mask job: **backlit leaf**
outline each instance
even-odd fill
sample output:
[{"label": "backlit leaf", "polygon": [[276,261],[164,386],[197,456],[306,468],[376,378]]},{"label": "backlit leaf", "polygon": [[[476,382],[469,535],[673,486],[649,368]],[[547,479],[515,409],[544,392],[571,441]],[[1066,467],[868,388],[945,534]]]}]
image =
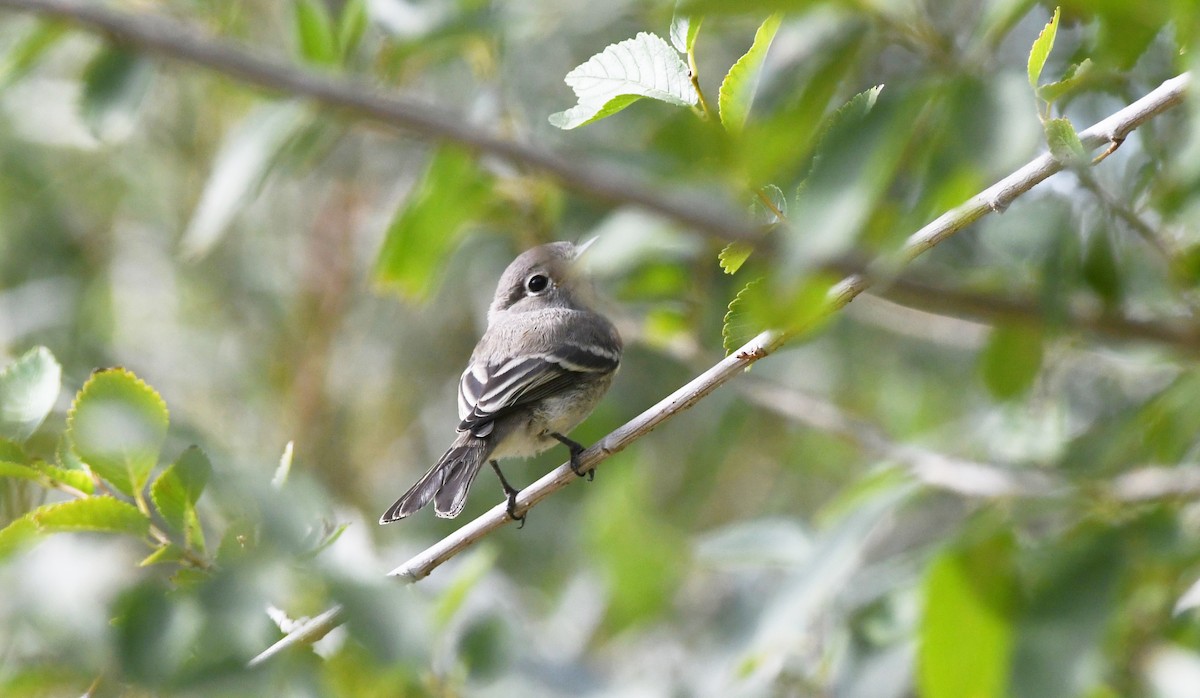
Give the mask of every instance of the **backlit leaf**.
[{"label": "backlit leaf", "polygon": [[726,274],[733,274],[737,272],[749,257],[755,247],[748,243],[735,241],[728,244],[723,248],[719,254],[718,260],[721,268]]},{"label": "backlit leaf", "polygon": [[87,531],[144,535],[149,532],[150,520],[134,506],[109,496],[94,496],[41,507],[32,513],[33,520],[43,532]]},{"label": "backlit leaf", "polygon": [[1060,8],[1056,7],[1053,16],[1043,29],[1033,44],[1027,61],[1027,73],[1030,86],[1037,89],[1041,73],[1052,49],[1055,40],[1060,14]]},{"label": "backlit leaf", "polygon": [[155,390],[127,370],[116,368],[95,372],[77,395],[68,416],[68,434],[74,451],[95,472],[125,494],[131,495],[143,487],[156,463],[166,432],[169,418],[165,403]]},{"label": "backlit leaf", "polygon": [[185,450],[178,460],[163,471],[151,486],[151,497],[159,513],[172,529],[184,534],[189,544],[196,549],[203,550],[203,537],[195,506],[211,475],[211,464],[203,452],[193,445]]},{"label": "backlit leaf", "polygon": [[24,464],[0,460],[0,477],[5,477],[37,481],[43,480],[41,473],[35,468]]},{"label": "backlit leaf", "polygon": [[750,49],[733,65],[726,75],[719,89],[718,104],[721,122],[729,132],[740,132],[746,121],[757,88],[762,66],[768,50],[781,23],[783,16],[776,14],[767,18],[758,29]]},{"label": "backlit leaf", "polygon": [[1038,97],[1048,103],[1052,103],[1064,96],[1078,90],[1088,82],[1096,72],[1091,59],[1085,59],[1079,63],[1071,65],[1061,80],[1038,87],[1037,92]]},{"label": "backlit leaf", "polygon": [[1064,117],[1060,118],[1047,119],[1044,125],[1048,146],[1053,156],[1060,162],[1068,166],[1075,166],[1086,164],[1088,160],[1086,152],[1074,128],[1068,119]]},{"label": "backlit leaf", "polygon": [[423,299],[432,289],[446,257],[460,238],[466,224],[481,211],[492,189],[492,179],[481,170],[470,153],[456,148],[444,147],[435,153],[420,184],[402,205],[389,227],[374,270],[374,282],[381,288],[395,291],[408,299]]},{"label": "backlit leaf", "polygon": [[672,19],[670,30],[670,38],[673,47],[681,53],[690,55],[694,48],[696,38],[703,20],[703,16],[691,16],[677,13]]},{"label": "backlit leaf", "polygon": [[33,464],[38,470],[53,482],[61,483],[87,494],[91,494],[95,488],[95,483],[91,474],[84,469],[63,468],[38,461]]},{"label": "backlit leaf", "polygon": [[33,512],[16,519],[0,530],[0,561],[4,560],[28,545],[42,534],[32,517]]},{"label": "backlit leaf", "polygon": [[338,60],[338,49],[332,19],[324,0],[295,0],[295,26],[296,38],[300,52],[304,59],[311,63],[319,65],[332,65]]},{"label": "backlit leaf", "polygon": [[641,98],[649,98],[679,106],[691,106],[697,103],[698,96],[690,81],[688,67],[674,49],[659,36],[643,32],[633,38],[611,45],[568,73],[564,80],[575,92],[578,102],[576,107],[549,116],[551,124],[562,129],[572,129],[614,114]]},{"label": "backlit leaf", "polygon": [[924,585],[924,618],[921,625],[917,676],[920,695],[926,698],[987,698],[1005,696],[1014,641],[1013,624],[1015,612],[1016,588],[1012,544],[1008,538],[998,537],[964,550],[952,550],[942,554],[931,564]]},{"label": "backlit leaf", "polygon": [[0,371],[0,436],[22,442],[29,438],[40,425],[52,409],[61,389],[61,367],[46,347],[35,347]]}]

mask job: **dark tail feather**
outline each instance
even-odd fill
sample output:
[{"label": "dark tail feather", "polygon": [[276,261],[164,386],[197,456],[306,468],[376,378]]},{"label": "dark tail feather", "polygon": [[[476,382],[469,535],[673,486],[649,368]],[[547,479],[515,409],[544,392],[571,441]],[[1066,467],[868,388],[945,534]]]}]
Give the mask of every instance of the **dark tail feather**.
[{"label": "dark tail feather", "polygon": [[473,480],[492,449],[488,439],[472,436],[468,431],[461,434],[436,463],[400,498],[380,517],[380,524],[387,524],[409,516],[427,505],[431,500],[435,500],[435,512],[439,517],[452,518],[458,515],[464,506],[467,492]]}]

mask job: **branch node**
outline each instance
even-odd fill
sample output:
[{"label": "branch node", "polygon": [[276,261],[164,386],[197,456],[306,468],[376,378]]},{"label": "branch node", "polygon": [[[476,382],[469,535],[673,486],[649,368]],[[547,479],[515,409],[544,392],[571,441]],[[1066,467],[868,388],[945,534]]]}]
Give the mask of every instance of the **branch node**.
[{"label": "branch node", "polygon": [[1093,165],[1099,164],[1101,162],[1118,149],[1125,142],[1125,136],[1114,133],[1109,136],[1109,146],[1101,154],[1097,156],[1091,161]]}]

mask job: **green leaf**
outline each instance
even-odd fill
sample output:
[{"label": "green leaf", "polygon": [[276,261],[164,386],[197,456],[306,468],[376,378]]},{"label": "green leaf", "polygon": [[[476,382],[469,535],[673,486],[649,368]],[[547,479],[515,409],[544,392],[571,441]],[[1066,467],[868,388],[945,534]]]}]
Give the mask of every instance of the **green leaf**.
[{"label": "green leaf", "polygon": [[994,328],[987,344],[981,355],[979,366],[986,386],[993,396],[1002,400],[1014,398],[1024,393],[1033,383],[1040,371],[1043,358],[1043,338],[1040,328],[1017,325],[1005,325]]},{"label": "green leaf", "polygon": [[883,220],[894,205],[890,198],[910,161],[914,133],[908,126],[924,107],[924,101],[913,94],[885,105],[876,104],[877,89],[873,89],[853,99],[831,117],[819,137],[807,172],[796,194],[790,215],[791,219],[803,223],[790,229],[774,259],[783,279],[802,274],[815,261],[853,253],[856,247],[870,246],[880,241],[864,242],[863,237],[871,234],[874,226],[884,225]]},{"label": "green leaf", "polygon": [[13,44],[9,50],[0,58],[0,89],[10,86],[26,74],[66,33],[66,25],[59,22],[48,22],[42,21]]},{"label": "green leaf", "polygon": [[274,162],[288,143],[299,134],[310,119],[310,113],[306,106],[296,100],[260,106],[249,113],[226,138],[217,155],[207,183],[182,239],[181,246],[184,254],[193,258],[202,257],[219,241],[238,211],[251,201],[266,178]]},{"label": "green leaf", "polygon": [[704,17],[678,14],[672,18],[670,30],[670,38],[672,46],[679,52],[690,56],[694,50],[695,41]]},{"label": "green leaf", "polygon": [[89,494],[94,490],[94,483],[90,474],[84,470],[69,470],[50,465],[37,459],[30,464],[21,463],[24,455],[2,447],[11,443],[0,439],[0,477],[9,477],[33,481],[47,487],[60,483]]},{"label": "green leaf", "polygon": [[295,0],[295,28],[296,40],[302,57],[310,63],[327,66],[336,64],[339,54],[332,20],[324,0]]},{"label": "green leaf", "polygon": [[723,319],[722,332],[722,341],[726,356],[743,345],[764,329],[749,318],[748,308],[752,294],[758,293],[757,289],[764,284],[764,279],[760,277],[749,282],[740,290],[729,304],[727,311]]},{"label": "green leaf", "polygon": [[[832,133],[842,128],[851,128],[867,116],[875,106],[885,85],[879,84],[858,93],[835,111],[823,125],[818,141],[823,141]],[[821,146],[818,142],[818,151]]]},{"label": "green leaf", "polygon": [[6,477],[29,480],[40,482],[45,481],[42,475],[36,468],[19,463],[8,461],[0,461],[0,477]]},{"label": "green leaf", "polygon": [[369,23],[365,0],[347,0],[341,11],[338,30],[338,45],[344,58],[352,54],[357,47]]},{"label": "green leaf", "polygon": [[75,470],[87,472],[87,466],[74,451],[68,434],[64,433],[56,445],[55,458],[60,468],[67,470]]},{"label": "green leaf", "polygon": [[744,181],[760,184],[780,180],[792,181],[802,172],[830,119],[830,107],[847,82],[858,73],[866,40],[864,32],[855,30],[812,57],[814,64],[802,89],[776,109],[749,120],[738,138],[739,146],[732,155],[738,158],[738,170],[745,172]]},{"label": "green leaf", "polygon": [[73,449],[90,468],[120,491],[131,496],[142,489],[156,463],[167,429],[169,418],[166,405],[156,391],[127,370],[116,368],[95,372],[77,395],[68,415],[67,430]]},{"label": "green leaf", "polygon": [[722,332],[723,344],[727,354],[737,349],[765,329],[775,329],[804,334],[819,330],[828,314],[829,291],[835,279],[825,274],[814,273],[786,283],[776,283],[772,278],[761,277],[747,284],[731,302],[724,318]]},{"label": "green leaf", "polygon": [[37,469],[53,482],[61,483],[90,495],[95,489],[95,483],[91,474],[84,469],[71,469],[54,466],[38,461],[34,465]]},{"label": "green leaf", "polygon": [[398,212],[389,227],[374,270],[374,282],[379,288],[394,291],[409,299],[423,299],[431,291],[446,257],[460,238],[466,224],[479,214],[488,200],[492,189],[492,179],[479,168],[470,152],[450,147],[442,147],[433,157],[420,184]]},{"label": "green leaf", "polygon": [[30,350],[0,371],[0,436],[22,442],[29,438],[38,428],[52,409],[61,389],[61,367],[47,348],[38,346]]},{"label": "green leaf", "polygon": [[614,114],[641,98],[649,98],[679,106],[692,106],[698,102],[698,96],[690,81],[689,68],[668,43],[659,36],[642,32],[634,38],[611,45],[568,73],[564,80],[575,92],[578,102],[576,107],[549,116],[550,124],[562,129],[572,129]]},{"label": "green leaf", "polygon": [[1060,8],[1056,7],[1053,16],[1043,29],[1033,44],[1028,58],[1027,69],[1030,86],[1036,90],[1046,61],[1053,47],[1060,16]]},{"label": "green leaf", "polygon": [[87,531],[147,535],[150,527],[150,519],[133,505],[108,496],[95,496],[41,507],[32,512],[33,520],[43,532]]},{"label": "green leaf", "polygon": [[1066,117],[1046,119],[1044,125],[1048,146],[1055,159],[1067,166],[1078,166],[1088,163],[1088,156],[1073,126]]},{"label": "green leaf", "polygon": [[34,512],[31,512],[21,517],[16,519],[0,530],[0,561],[4,561],[16,552],[25,547],[42,534],[32,517]]},{"label": "green leaf", "polygon": [[195,445],[185,450],[178,460],[163,471],[151,486],[151,497],[158,512],[174,531],[184,534],[189,545],[199,550],[204,550],[202,530],[195,510],[195,506],[211,475],[211,464],[203,452]]},{"label": "green leaf", "polygon": [[137,114],[149,89],[153,73],[153,64],[140,53],[109,47],[101,50],[86,68],[83,78],[83,91],[80,101],[80,106],[82,117],[94,134],[101,139],[124,137],[133,128]]},{"label": "green leaf", "polygon": [[1066,95],[1081,89],[1095,74],[1094,65],[1091,60],[1086,58],[1079,63],[1070,66],[1061,80],[1037,87],[1037,96],[1045,102],[1051,104]]},{"label": "green leaf", "polygon": [[718,260],[721,268],[725,273],[731,275],[736,273],[750,256],[754,249],[753,245],[748,243],[735,241],[728,244],[723,248],[719,254]]},{"label": "green leaf", "polygon": [[920,630],[917,685],[922,698],[998,697],[1007,695],[1009,663],[1014,644],[1013,622],[1016,611],[1016,580],[1013,559],[1013,546],[1010,538],[999,536],[967,549],[945,552],[931,563],[924,585],[924,616]]},{"label": "green leaf", "polygon": [[731,68],[726,75],[720,87],[718,97],[718,105],[721,122],[727,131],[737,134],[744,127],[757,86],[765,57],[782,20],[782,14],[773,14],[761,24],[756,33],[751,47]]},{"label": "green leaf", "polygon": [[0,460],[4,460],[16,463],[27,464],[30,460],[20,445],[14,441],[0,436]]}]

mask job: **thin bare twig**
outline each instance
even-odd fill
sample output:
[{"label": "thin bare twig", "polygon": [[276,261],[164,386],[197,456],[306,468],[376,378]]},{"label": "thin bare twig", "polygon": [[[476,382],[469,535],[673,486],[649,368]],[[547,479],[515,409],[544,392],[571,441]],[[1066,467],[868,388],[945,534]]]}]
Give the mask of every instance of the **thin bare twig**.
[{"label": "thin bare twig", "polygon": [[342,607],[337,605],[310,619],[298,628],[289,632],[286,636],[252,659],[247,665],[252,668],[258,666],[275,656],[295,646],[315,643],[324,637],[344,621]]},{"label": "thin bare twig", "polygon": [[728,208],[714,204],[712,197],[666,189],[630,171],[599,167],[564,158],[547,150],[501,137],[457,114],[449,113],[413,99],[400,98],[346,77],[320,73],[256,54],[241,45],[210,35],[201,29],[160,17],[108,10],[100,3],[75,0],[0,0],[0,6],[67,21],[81,28],[106,35],[114,41],[142,51],[208,68],[246,83],[310,99],[355,118],[371,120],[437,140],[452,143],[550,174],[566,187],[587,196],[612,203],[629,204],[666,217],[708,235],[729,240],[757,240],[760,228]]},{"label": "thin bare twig", "polygon": [[[1002,212],[1019,196],[1050,176],[1064,169],[1064,165],[1047,152],[1031,161],[1012,174],[943,215],[914,234],[907,240],[900,253],[898,263],[910,261],[989,212]],[[1093,150],[1103,145],[1113,147],[1119,146],[1130,132],[1153,117],[1180,104],[1191,79],[1190,73],[1184,73],[1166,81],[1142,98],[1079,133],[1080,140],[1086,149]]]}]

